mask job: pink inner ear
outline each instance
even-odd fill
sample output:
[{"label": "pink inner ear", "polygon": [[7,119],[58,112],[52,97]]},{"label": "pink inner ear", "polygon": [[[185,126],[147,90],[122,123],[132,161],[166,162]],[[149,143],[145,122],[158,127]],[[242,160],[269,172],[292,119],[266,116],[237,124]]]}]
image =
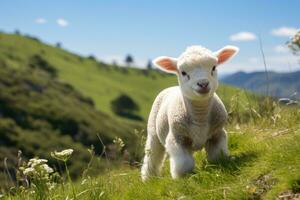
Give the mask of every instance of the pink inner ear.
[{"label": "pink inner ear", "polygon": [[157,63],[157,64],[167,71],[177,71],[177,68],[173,61],[169,59],[161,59],[163,60],[159,60]]},{"label": "pink inner ear", "polygon": [[223,50],[223,51],[219,53],[218,58],[218,64],[221,64],[228,60],[228,59],[234,55],[236,51],[232,49],[227,49]]}]

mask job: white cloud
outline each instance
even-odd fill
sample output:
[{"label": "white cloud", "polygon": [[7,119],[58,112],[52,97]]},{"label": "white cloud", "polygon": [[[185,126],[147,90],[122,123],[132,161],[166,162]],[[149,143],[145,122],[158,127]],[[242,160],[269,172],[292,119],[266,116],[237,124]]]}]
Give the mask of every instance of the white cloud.
[{"label": "white cloud", "polygon": [[56,20],[57,24],[62,27],[65,27],[69,25],[69,22],[63,18],[60,18]]},{"label": "white cloud", "polygon": [[278,53],[285,53],[289,52],[289,50],[287,46],[282,45],[278,45],[274,47],[273,50]]},{"label": "white cloud", "polygon": [[35,23],[39,24],[43,24],[47,23],[47,20],[44,18],[40,17],[40,18],[35,19]]},{"label": "white cloud", "polygon": [[248,41],[255,40],[257,38],[255,34],[250,32],[242,31],[244,32],[240,32],[232,35],[228,38],[232,41]]},{"label": "white cloud", "polygon": [[271,32],[272,35],[276,36],[287,37],[291,37],[295,35],[297,31],[297,29],[293,27],[279,27],[281,28],[273,29]]}]

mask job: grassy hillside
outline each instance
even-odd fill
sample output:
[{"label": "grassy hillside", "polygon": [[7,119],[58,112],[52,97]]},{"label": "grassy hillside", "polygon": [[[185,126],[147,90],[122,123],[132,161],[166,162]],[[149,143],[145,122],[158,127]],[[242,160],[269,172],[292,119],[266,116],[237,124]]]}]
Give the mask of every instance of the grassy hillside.
[{"label": "grassy hillside", "polygon": [[[102,152],[103,148],[99,140],[98,135],[104,144],[112,143],[115,137],[119,137],[131,144],[136,137],[132,134],[134,129],[143,126],[138,124],[132,124],[124,121],[122,122],[102,112],[95,109],[92,99],[85,97],[77,91],[70,85],[59,81],[43,70],[39,69],[34,69],[28,66],[23,68],[17,69],[1,65],[0,70],[0,141],[1,145],[0,150],[0,168],[1,172],[8,170],[14,175],[14,167],[17,161],[18,150],[21,150],[25,159],[35,156],[38,156],[50,159],[48,152],[66,148],[74,148],[78,155],[77,159],[72,160],[72,166],[71,171],[73,176],[78,176],[86,165],[83,161],[89,161],[89,154],[86,149],[94,144],[97,153]],[[0,184],[2,187],[5,181],[3,173],[0,173]],[[128,148],[129,152],[136,152],[133,144],[132,148]],[[7,167],[4,162],[5,158],[8,158]]]},{"label": "grassy hillside", "polygon": [[[96,108],[110,115],[113,115],[110,106],[110,102],[120,94],[125,93],[133,97],[141,108],[140,115],[146,120],[153,101],[155,97],[162,89],[170,86],[177,85],[177,81],[174,76],[156,72],[136,69],[128,69],[111,66],[91,59],[82,57],[68,52],[62,49],[50,46],[33,39],[16,35],[2,34],[0,36],[0,59],[4,60],[9,65],[17,68],[23,64],[28,62],[28,59],[34,55],[40,55],[58,71],[58,78],[63,81],[72,85],[79,91],[86,96],[91,97],[95,103]],[[218,93],[227,100],[238,90],[231,87],[221,86]],[[242,93],[241,101],[248,101]]]},{"label": "grassy hillside", "polygon": [[270,199],[298,199],[300,195],[300,159],[299,155],[300,147],[300,128],[299,124],[300,116],[300,111],[295,109],[287,109],[283,107],[277,107],[277,111],[269,116],[259,117],[257,122],[251,122],[240,124],[235,123],[227,126],[229,134],[229,147],[231,154],[231,159],[224,159],[217,163],[207,163],[204,152],[195,153],[196,161],[196,167],[193,173],[181,179],[176,180],[172,180],[169,173],[169,164],[167,160],[162,176],[155,178],[146,183],[141,182],[139,168],[134,168],[124,167],[117,170],[111,170],[99,177],[94,177],[86,176],[76,182],[67,181],[63,184],[55,184],[50,181],[46,181],[50,186],[40,191],[35,186],[18,188],[15,195],[4,194],[4,199],[120,199],[124,200],[137,199],[188,199],[244,199],[249,200]]},{"label": "grassy hillside", "polygon": [[133,97],[141,107],[141,113],[143,117],[146,117],[154,97],[161,88],[176,84],[175,78],[171,76],[161,75],[156,72],[150,72],[133,69],[121,69],[104,64],[91,59],[72,54],[62,49],[59,49],[39,42],[32,39],[14,35],[0,34],[0,57],[4,58],[9,66],[19,67],[19,63],[27,63],[29,57],[36,55],[40,55],[58,70],[58,77],[62,80],[69,83],[85,95],[91,97],[94,101],[98,109],[108,114],[112,114],[110,107],[110,101],[116,97],[121,93],[126,93]]}]

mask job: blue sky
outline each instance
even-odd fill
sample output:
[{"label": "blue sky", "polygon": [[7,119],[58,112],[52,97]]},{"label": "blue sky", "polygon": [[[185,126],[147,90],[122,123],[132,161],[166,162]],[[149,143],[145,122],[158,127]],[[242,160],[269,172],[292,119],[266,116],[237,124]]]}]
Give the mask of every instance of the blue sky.
[{"label": "blue sky", "polygon": [[240,70],[249,71],[263,70],[263,64],[259,47],[258,36],[260,35],[262,39],[267,62],[268,68],[277,71],[292,71],[300,69],[296,58],[283,46],[286,42],[300,26],[300,1],[258,0],[245,1],[227,0],[178,1],[140,0],[111,0],[107,1],[95,0],[53,0],[49,1],[39,0],[3,0],[0,4],[0,30],[7,32],[12,32],[17,29],[24,33],[30,34],[38,37],[44,41],[53,44],[60,41],[66,49],[84,55],[92,54],[105,61],[110,62],[115,59],[120,63],[128,53],[133,54],[137,65],[144,66],[147,60],[163,55],[177,57],[187,46],[197,44],[202,45],[212,50],[217,50],[227,44],[235,45],[240,47],[240,53],[228,63],[218,69],[223,73],[228,73]]}]

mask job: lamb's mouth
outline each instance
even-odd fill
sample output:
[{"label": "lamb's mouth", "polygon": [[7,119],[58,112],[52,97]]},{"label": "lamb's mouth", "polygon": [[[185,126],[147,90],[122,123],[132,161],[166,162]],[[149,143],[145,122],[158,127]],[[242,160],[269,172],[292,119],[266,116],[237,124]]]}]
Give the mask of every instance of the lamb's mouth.
[{"label": "lamb's mouth", "polygon": [[204,89],[195,89],[194,92],[198,95],[206,95],[210,92],[210,88],[206,88]]}]

